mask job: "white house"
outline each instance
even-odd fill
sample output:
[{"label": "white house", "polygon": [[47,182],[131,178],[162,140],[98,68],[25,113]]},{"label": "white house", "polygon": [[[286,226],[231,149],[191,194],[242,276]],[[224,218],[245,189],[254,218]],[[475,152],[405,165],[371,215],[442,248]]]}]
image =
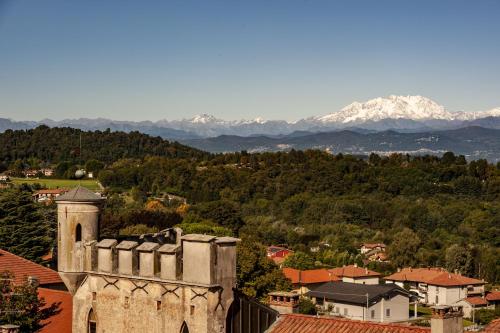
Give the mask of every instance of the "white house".
[{"label": "white house", "polygon": [[402,288],[394,284],[385,284],[375,285],[339,282],[327,282],[317,287],[306,293],[307,297],[311,298],[312,302],[324,311],[332,315],[340,316],[351,319],[379,322],[394,322],[405,321],[409,319],[409,310],[410,294]]},{"label": "white house", "polygon": [[447,305],[452,306],[457,302],[468,297],[479,296],[484,295],[484,289],[485,281],[467,277],[457,274],[451,273],[441,268],[405,268],[385,278],[388,283],[394,283],[401,287],[407,287],[411,291],[419,295],[419,302],[428,305]]}]

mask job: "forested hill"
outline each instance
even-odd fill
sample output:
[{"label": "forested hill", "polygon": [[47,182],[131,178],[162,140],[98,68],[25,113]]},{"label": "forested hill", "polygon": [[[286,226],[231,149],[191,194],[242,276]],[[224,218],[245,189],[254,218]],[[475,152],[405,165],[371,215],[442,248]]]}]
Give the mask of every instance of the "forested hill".
[{"label": "forested hill", "polygon": [[[137,132],[130,133],[105,131],[86,131],[70,128],[50,128],[46,126],[40,126],[34,129],[26,130],[8,130],[0,134],[0,160],[7,164],[13,161],[34,158],[56,164],[62,161],[75,161],[93,159],[108,163],[124,158],[142,158],[146,156],[158,156],[180,158],[188,158],[192,157],[201,158],[207,156],[208,154],[196,149],[174,142],[170,142],[159,137],[154,137]],[[82,142],[82,149],[80,157],[80,135]]]}]

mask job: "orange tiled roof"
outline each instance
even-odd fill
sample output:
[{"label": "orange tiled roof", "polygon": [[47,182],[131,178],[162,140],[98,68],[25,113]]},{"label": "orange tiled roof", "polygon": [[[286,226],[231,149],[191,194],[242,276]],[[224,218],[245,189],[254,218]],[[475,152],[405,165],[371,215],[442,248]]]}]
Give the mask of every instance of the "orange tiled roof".
[{"label": "orange tiled roof", "polygon": [[369,322],[327,317],[321,317],[293,314],[280,315],[278,320],[269,328],[268,333],[352,333],[364,333],[368,332],[373,333],[430,333],[430,329],[421,327],[403,325],[399,324],[386,324]]},{"label": "orange tiled roof", "polygon": [[43,333],[72,333],[72,297],[69,292],[49,289],[43,288],[38,288],[38,294],[40,298],[44,298],[48,307],[53,303],[60,303],[59,308],[60,312],[42,323],[46,325],[38,332]]},{"label": "orange tiled roof", "polygon": [[486,296],[486,300],[491,301],[500,301],[500,291],[495,291],[488,293]]},{"label": "orange tiled roof", "polygon": [[0,250],[0,272],[9,271],[13,273],[15,278],[14,281],[15,284],[22,284],[28,276],[37,277],[41,286],[49,284],[63,283],[58,273],[46,267],[40,265],[1,249]]},{"label": "orange tiled roof", "polygon": [[476,296],[474,297],[468,297],[463,300],[474,306],[487,306],[488,304],[486,300],[485,299],[481,297]]},{"label": "orange tiled roof", "polygon": [[484,284],[484,281],[463,276],[458,274],[450,273],[441,268],[405,268],[400,271],[384,278],[387,280],[404,282],[406,281],[426,283],[431,285],[444,286],[458,286],[475,285]]},{"label": "orange tiled roof", "polygon": [[495,319],[497,320],[493,320],[483,331],[483,333],[500,333],[500,319]]},{"label": "orange tiled roof", "polygon": [[327,282],[332,281],[338,281],[341,279],[336,276],[326,269],[322,269],[306,270],[302,271],[291,268],[283,268],[283,272],[286,277],[292,281],[292,284],[300,284],[298,283],[306,284],[310,284]]},{"label": "orange tiled roof", "polygon": [[349,277],[353,278],[360,277],[377,277],[381,275],[380,273],[366,269],[366,268],[359,267],[354,265],[350,265],[348,266],[335,268],[330,270],[334,275],[341,277]]}]

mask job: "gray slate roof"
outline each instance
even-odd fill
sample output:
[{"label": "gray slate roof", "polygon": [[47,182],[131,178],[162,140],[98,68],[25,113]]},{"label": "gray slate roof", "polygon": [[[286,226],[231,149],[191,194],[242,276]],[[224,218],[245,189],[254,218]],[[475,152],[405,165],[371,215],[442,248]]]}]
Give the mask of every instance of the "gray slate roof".
[{"label": "gray slate roof", "polygon": [[399,294],[405,296],[409,297],[409,293],[404,289],[394,284],[383,284],[373,285],[339,282],[326,282],[306,293],[307,296],[327,299],[339,303],[343,303],[366,306],[367,302],[367,294],[369,303],[371,305],[378,302],[382,298],[391,298]]},{"label": "gray slate roof", "polygon": [[81,202],[99,202],[105,199],[97,195],[93,192],[82,186],[77,186],[68,192],[64,194],[57,197],[54,201],[60,201]]}]

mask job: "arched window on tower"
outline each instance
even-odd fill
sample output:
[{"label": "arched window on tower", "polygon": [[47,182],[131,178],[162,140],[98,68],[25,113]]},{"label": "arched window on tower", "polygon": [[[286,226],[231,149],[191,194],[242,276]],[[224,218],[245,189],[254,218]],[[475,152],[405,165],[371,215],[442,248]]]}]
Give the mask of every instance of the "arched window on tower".
[{"label": "arched window on tower", "polygon": [[186,322],[182,322],[184,323],[182,324],[180,333],[189,333],[189,330],[187,325]]},{"label": "arched window on tower", "polygon": [[80,224],[77,224],[75,232],[75,241],[78,242],[82,241],[82,228]]},{"label": "arched window on tower", "polygon": [[94,312],[93,309],[91,309],[88,316],[88,333],[96,333],[97,331],[97,320]]}]

